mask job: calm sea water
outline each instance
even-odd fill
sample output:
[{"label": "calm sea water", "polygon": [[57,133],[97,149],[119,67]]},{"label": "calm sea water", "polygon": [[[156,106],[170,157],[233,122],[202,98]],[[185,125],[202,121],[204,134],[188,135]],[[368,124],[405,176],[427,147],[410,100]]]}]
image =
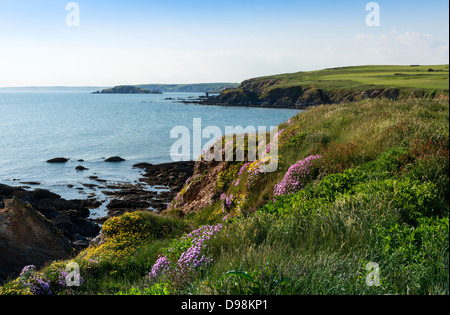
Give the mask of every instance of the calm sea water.
[{"label": "calm sea water", "polygon": [[[156,164],[160,163],[171,162],[170,149],[176,140],[170,138],[170,131],[176,126],[185,126],[192,130],[193,118],[201,118],[203,128],[210,125],[218,126],[225,134],[225,126],[264,126],[268,128],[280,124],[296,114],[297,110],[209,106],[178,103],[165,98],[180,98],[197,97],[201,94],[127,95],[94,95],[78,92],[38,92],[20,93],[0,92],[0,183],[15,186],[22,186],[21,182],[40,182],[39,188],[49,189],[67,199],[79,199],[90,193],[87,189],[80,191],[76,189],[92,182],[89,177],[94,175],[110,182],[132,182],[137,180],[143,171],[131,168],[134,164],[144,162]],[[56,157],[65,157],[71,160],[65,164],[49,164],[45,161]],[[119,163],[105,163],[103,157],[120,156],[127,162]],[[74,169],[79,165],[83,165],[88,171],[78,172]],[[74,188],[67,188],[70,183]],[[81,158],[85,162],[78,162]]]}]

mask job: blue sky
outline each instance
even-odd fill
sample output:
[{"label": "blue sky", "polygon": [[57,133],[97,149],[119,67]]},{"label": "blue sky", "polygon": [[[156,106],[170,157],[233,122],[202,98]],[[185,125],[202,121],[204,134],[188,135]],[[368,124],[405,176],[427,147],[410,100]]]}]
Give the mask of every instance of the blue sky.
[{"label": "blue sky", "polygon": [[438,0],[421,1],[393,0],[374,1],[380,5],[381,26],[377,27],[366,26],[366,4],[370,2],[365,0],[317,1],[287,0],[270,1],[242,0],[238,1],[174,0],[121,1],[85,0],[74,1],[80,6],[80,26],[72,27],[66,26],[66,4],[71,1],[51,0],[0,0],[0,86],[111,85],[124,84],[163,83],[238,82],[253,77],[279,73],[314,70],[338,66],[376,64],[448,64],[449,30],[448,1]]}]

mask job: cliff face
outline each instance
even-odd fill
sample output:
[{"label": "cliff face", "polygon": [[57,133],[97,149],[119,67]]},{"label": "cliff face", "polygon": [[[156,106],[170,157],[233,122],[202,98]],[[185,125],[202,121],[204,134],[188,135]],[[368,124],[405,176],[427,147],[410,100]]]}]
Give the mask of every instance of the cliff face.
[{"label": "cliff face", "polygon": [[23,202],[15,198],[8,200],[4,200],[5,208],[0,210],[0,283],[4,281],[9,275],[19,273],[25,265],[32,265],[40,266],[50,261],[68,258],[70,257],[70,245],[63,235],[52,222],[46,219],[43,215],[36,211],[30,206],[26,206]]},{"label": "cliff face", "polygon": [[269,89],[271,82],[264,81],[256,82],[246,81],[237,89],[225,91],[215,98],[211,98],[207,101],[214,104],[234,106],[257,106],[264,107],[304,109],[311,106],[326,104],[335,104],[343,102],[347,102],[360,101],[366,99],[386,98],[392,100],[398,100],[412,98],[448,98],[448,95],[443,95],[435,90],[400,88],[378,88],[356,89],[324,89],[313,86],[278,87],[274,86]]},{"label": "cliff face", "polygon": [[16,198],[31,205],[33,209],[43,215],[46,219],[51,221],[61,232],[73,248],[81,250],[89,245],[90,240],[97,236],[100,231],[100,226],[88,220],[90,213],[89,209],[99,207],[102,203],[92,200],[66,200],[55,194],[47,190],[37,189],[30,191],[17,187],[11,187],[6,185],[0,184],[0,209],[4,208],[6,201]]}]

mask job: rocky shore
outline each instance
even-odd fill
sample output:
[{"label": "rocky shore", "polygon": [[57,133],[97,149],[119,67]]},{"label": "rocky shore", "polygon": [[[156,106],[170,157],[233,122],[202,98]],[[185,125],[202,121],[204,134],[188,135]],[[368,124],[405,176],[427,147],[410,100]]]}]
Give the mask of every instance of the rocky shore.
[{"label": "rocky shore", "polygon": [[398,100],[414,98],[448,99],[448,95],[440,91],[432,89],[421,89],[377,86],[360,88],[322,88],[312,85],[299,85],[278,87],[274,81],[270,80],[249,80],[243,82],[237,89],[227,89],[218,95],[202,96],[193,100],[184,99],[181,103],[190,104],[226,106],[255,107],[274,108],[283,108],[303,110],[309,107],[325,104],[335,104],[360,101],[368,99],[379,99]]},{"label": "rocky shore", "polygon": [[31,206],[34,210],[39,212],[48,220],[54,223],[73,247],[80,249],[87,246],[92,238],[96,237],[100,230],[99,226],[89,220],[90,210],[99,207],[101,203],[95,200],[65,200],[58,195],[46,190],[40,189],[30,190],[26,190],[20,187],[11,187],[6,185],[0,184],[0,209],[5,208],[6,200],[16,199],[21,201],[26,205]]},{"label": "rocky shore", "polygon": [[[184,100],[183,103],[188,104],[227,106],[255,107],[270,108],[282,108],[303,110],[309,107],[325,104],[336,104],[344,102],[349,102],[360,101],[364,99],[370,99],[383,98],[393,100],[398,99],[401,93],[401,89],[395,88],[374,89],[358,91],[352,90],[345,91],[339,90],[325,90],[312,87],[291,87],[293,88],[275,89],[264,95],[257,91],[248,89],[242,89],[228,90],[216,96],[201,97],[195,100]],[[410,92],[411,98],[416,96]]]},{"label": "rocky shore", "polygon": [[106,207],[108,211],[108,216],[103,218],[95,219],[96,222],[101,223],[111,217],[138,210],[152,210],[158,213],[167,208],[167,206],[183,187],[188,178],[193,175],[195,162],[176,162],[156,165],[145,163],[137,164],[133,167],[145,170],[143,176],[138,183],[122,183],[111,185],[106,185],[106,189],[101,192],[111,198]]},{"label": "rocky shore", "polygon": [[16,275],[26,265],[33,265],[40,266],[51,260],[64,259],[88,246],[91,240],[95,238],[100,232],[100,226],[89,220],[90,209],[100,206],[100,202],[92,200],[66,200],[48,190],[38,189],[31,191],[18,187],[11,187],[0,183],[0,282],[5,280],[10,275]]},{"label": "rocky shore", "polygon": [[102,206],[102,202],[93,198],[82,200],[67,200],[58,195],[47,190],[16,187],[0,184],[0,283],[10,275],[17,275],[25,265],[42,265],[49,261],[68,258],[91,245],[99,235],[103,223],[110,218],[129,212],[145,210],[159,212],[165,209],[182,188],[187,179],[193,175],[195,162],[177,162],[157,165],[142,163],[133,166],[144,171],[143,177],[137,183],[108,183],[99,179],[103,185],[98,187],[108,199],[106,207],[107,215],[100,218],[91,218],[91,211]]}]

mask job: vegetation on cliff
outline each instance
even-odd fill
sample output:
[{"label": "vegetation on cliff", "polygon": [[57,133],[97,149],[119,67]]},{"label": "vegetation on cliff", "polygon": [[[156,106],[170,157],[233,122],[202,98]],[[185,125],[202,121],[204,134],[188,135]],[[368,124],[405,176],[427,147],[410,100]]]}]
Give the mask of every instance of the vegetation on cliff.
[{"label": "vegetation on cliff", "polygon": [[449,92],[449,65],[434,65],[432,66],[364,66],[335,68],[316,71],[285,74],[256,78],[242,82],[238,88],[225,90],[215,100],[209,100],[216,104],[233,105],[283,107],[304,108],[312,105],[331,104],[352,101],[359,101],[364,99],[385,98],[396,100],[411,98],[448,98]]},{"label": "vegetation on cliff", "polygon": [[[143,212],[124,215],[106,222],[102,231],[103,242],[88,249],[72,260],[79,264],[83,281],[81,286],[69,288],[57,282],[67,262],[56,262],[39,271],[35,271],[10,282],[0,289],[3,294],[43,292],[49,288],[53,294],[117,294],[121,295],[208,294],[449,294],[449,208],[448,204],[449,186],[449,106],[447,100],[413,99],[398,101],[378,99],[345,104],[316,106],[299,114],[280,126],[280,164],[277,172],[265,174],[257,171],[257,162],[197,162],[194,174],[174,201],[171,208],[159,215]],[[370,262],[380,266],[380,286],[368,286],[369,272],[366,268]]]},{"label": "vegetation on cliff", "polygon": [[[71,260],[52,263],[40,270],[28,266],[19,277],[0,287],[0,294],[94,294],[139,295],[200,294],[224,295],[379,294],[449,294],[449,133],[448,66],[418,67],[395,66],[389,67],[352,67],[261,78],[243,82],[238,90],[225,91],[220,97],[228,95],[242,101],[241,96],[283,104],[289,100],[308,108],[279,126],[279,168],[273,173],[263,173],[259,167],[265,163],[264,152],[255,161],[231,162],[209,162],[202,159],[195,164],[194,173],[165,211],[158,215],[148,212],[135,212],[111,219],[104,224],[100,240]],[[79,267],[82,280],[80,287],[68,287],[64,279],[68,262],[75,262]],[[237,150],[238,137],[243,137],[246,151],[251,135],[237,135],[234,140],[223,144]],[[379,265],[379,281],[374,281],[369,267]],[[316,95],[325,96],[341,104],[321,105],[314,102],[328,103]],[[308,96],[312,102],[302,103]]]}]

